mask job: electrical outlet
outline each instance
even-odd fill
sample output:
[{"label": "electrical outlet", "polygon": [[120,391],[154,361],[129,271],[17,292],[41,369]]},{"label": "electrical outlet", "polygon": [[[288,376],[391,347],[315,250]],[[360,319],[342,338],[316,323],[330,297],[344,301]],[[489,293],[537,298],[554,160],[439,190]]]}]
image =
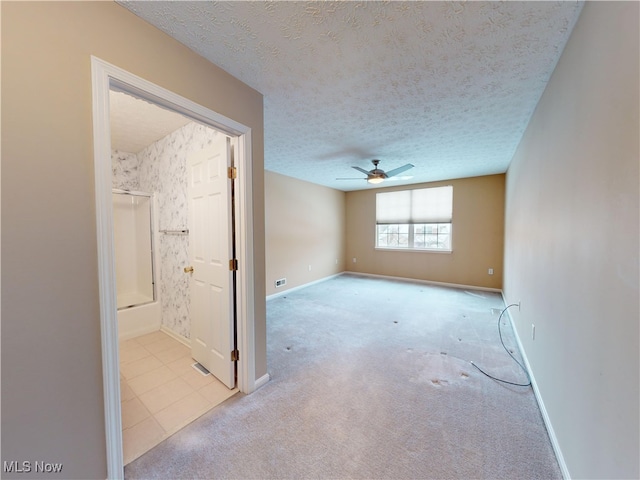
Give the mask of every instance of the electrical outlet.
[{"label": "electrical outlet", "polygon": [[494,273],[494,269],[493,268],[489,268],[488,270],[488,274],[491,275],[495,274]]},{"label": "electrical outlet", "polygon": [[357,260],[356,257],[353,257],[352,261],[354,262],[352,263],[356,263]]},{"label": "electrical outlet", "polygon": [[283,279],[279,279],[274,282],[276,288],[278,288],[282,286],[286,285],[286,278],[281,278]]},{"label": "electrical outlet", "polygon": [[312,265],[309,265],[308,267],[308,271],[311,272],[312,270]]},{"label": "electrical outlet", "polygon": [[535,340],[535,333],[536,333],[535,329],[535,325],[533,324],[530,326],[532,327],[531,332],[532,340]]}]

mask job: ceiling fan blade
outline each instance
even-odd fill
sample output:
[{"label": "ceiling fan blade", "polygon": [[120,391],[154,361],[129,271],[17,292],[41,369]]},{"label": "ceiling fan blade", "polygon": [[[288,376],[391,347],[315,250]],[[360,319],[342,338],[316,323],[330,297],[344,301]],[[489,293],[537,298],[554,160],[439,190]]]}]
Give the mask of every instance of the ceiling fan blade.
[{"label": "ceiling fan blade", "polygon": [[407,164],[405,165],[397,168],[386,172],[387,177],[391,177],[399,174],[414,167],[415,166],[411,164]]},{"label": "ceiling fan blade", "polygon": [[362,177],[357,178],[353,178],[353,177],[351,178],[336,178],[336,180],[368,180],[365,178],[360,178]]},{"label": "ceiling fan blade", "polygon": [[355,169],[368,176],[370,172],[361,168],[356,166],[352,166],[353,169]]}]

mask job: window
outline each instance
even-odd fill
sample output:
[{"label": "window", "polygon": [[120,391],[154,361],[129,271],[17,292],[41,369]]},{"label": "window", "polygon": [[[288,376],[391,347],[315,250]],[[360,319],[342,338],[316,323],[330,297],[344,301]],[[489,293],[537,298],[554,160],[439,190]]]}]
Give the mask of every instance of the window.
[{"label": "window", "polygon": [[376,248],[426,250],[451,251],[452,223],[452,186],[379,193],[376,194]]}]

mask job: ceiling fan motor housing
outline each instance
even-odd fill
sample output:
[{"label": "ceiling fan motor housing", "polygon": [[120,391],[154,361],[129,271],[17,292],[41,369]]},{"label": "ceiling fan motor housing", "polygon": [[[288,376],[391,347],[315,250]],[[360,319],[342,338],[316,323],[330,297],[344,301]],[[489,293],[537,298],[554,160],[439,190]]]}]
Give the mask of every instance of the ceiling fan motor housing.
[{"label": "ceiling fan motor housing", "polygon": [[411,164],[407,164],[403,166],[390,171],[388,173],[381,169],[377,168],[381,160],[375,159],[372,160],[374,167],[372,170],[368,171],[362,168],[357,166],[353,166],[352,168],[366,175],[366,180],[370,183],[379,183],[384,180],[403,172],[415,166]]}]

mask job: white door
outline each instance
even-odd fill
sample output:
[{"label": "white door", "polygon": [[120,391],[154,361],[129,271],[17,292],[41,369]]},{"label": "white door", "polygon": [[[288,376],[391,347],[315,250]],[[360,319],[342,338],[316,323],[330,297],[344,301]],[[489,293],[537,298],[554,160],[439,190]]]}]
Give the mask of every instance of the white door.
[{"label": "white door", "polygon": [[221,134],[212,145],[188,157],[189,199],[189,254],[191,271],[190,275],[191,305],[191,342],[193,358],[206,368],[230,389],[235,386],[234,363],[231,358],[234,347],[233,308],[233,272],[229,269],[232,257],[231,184],[227,174],[231,161],[229,138]]}]

